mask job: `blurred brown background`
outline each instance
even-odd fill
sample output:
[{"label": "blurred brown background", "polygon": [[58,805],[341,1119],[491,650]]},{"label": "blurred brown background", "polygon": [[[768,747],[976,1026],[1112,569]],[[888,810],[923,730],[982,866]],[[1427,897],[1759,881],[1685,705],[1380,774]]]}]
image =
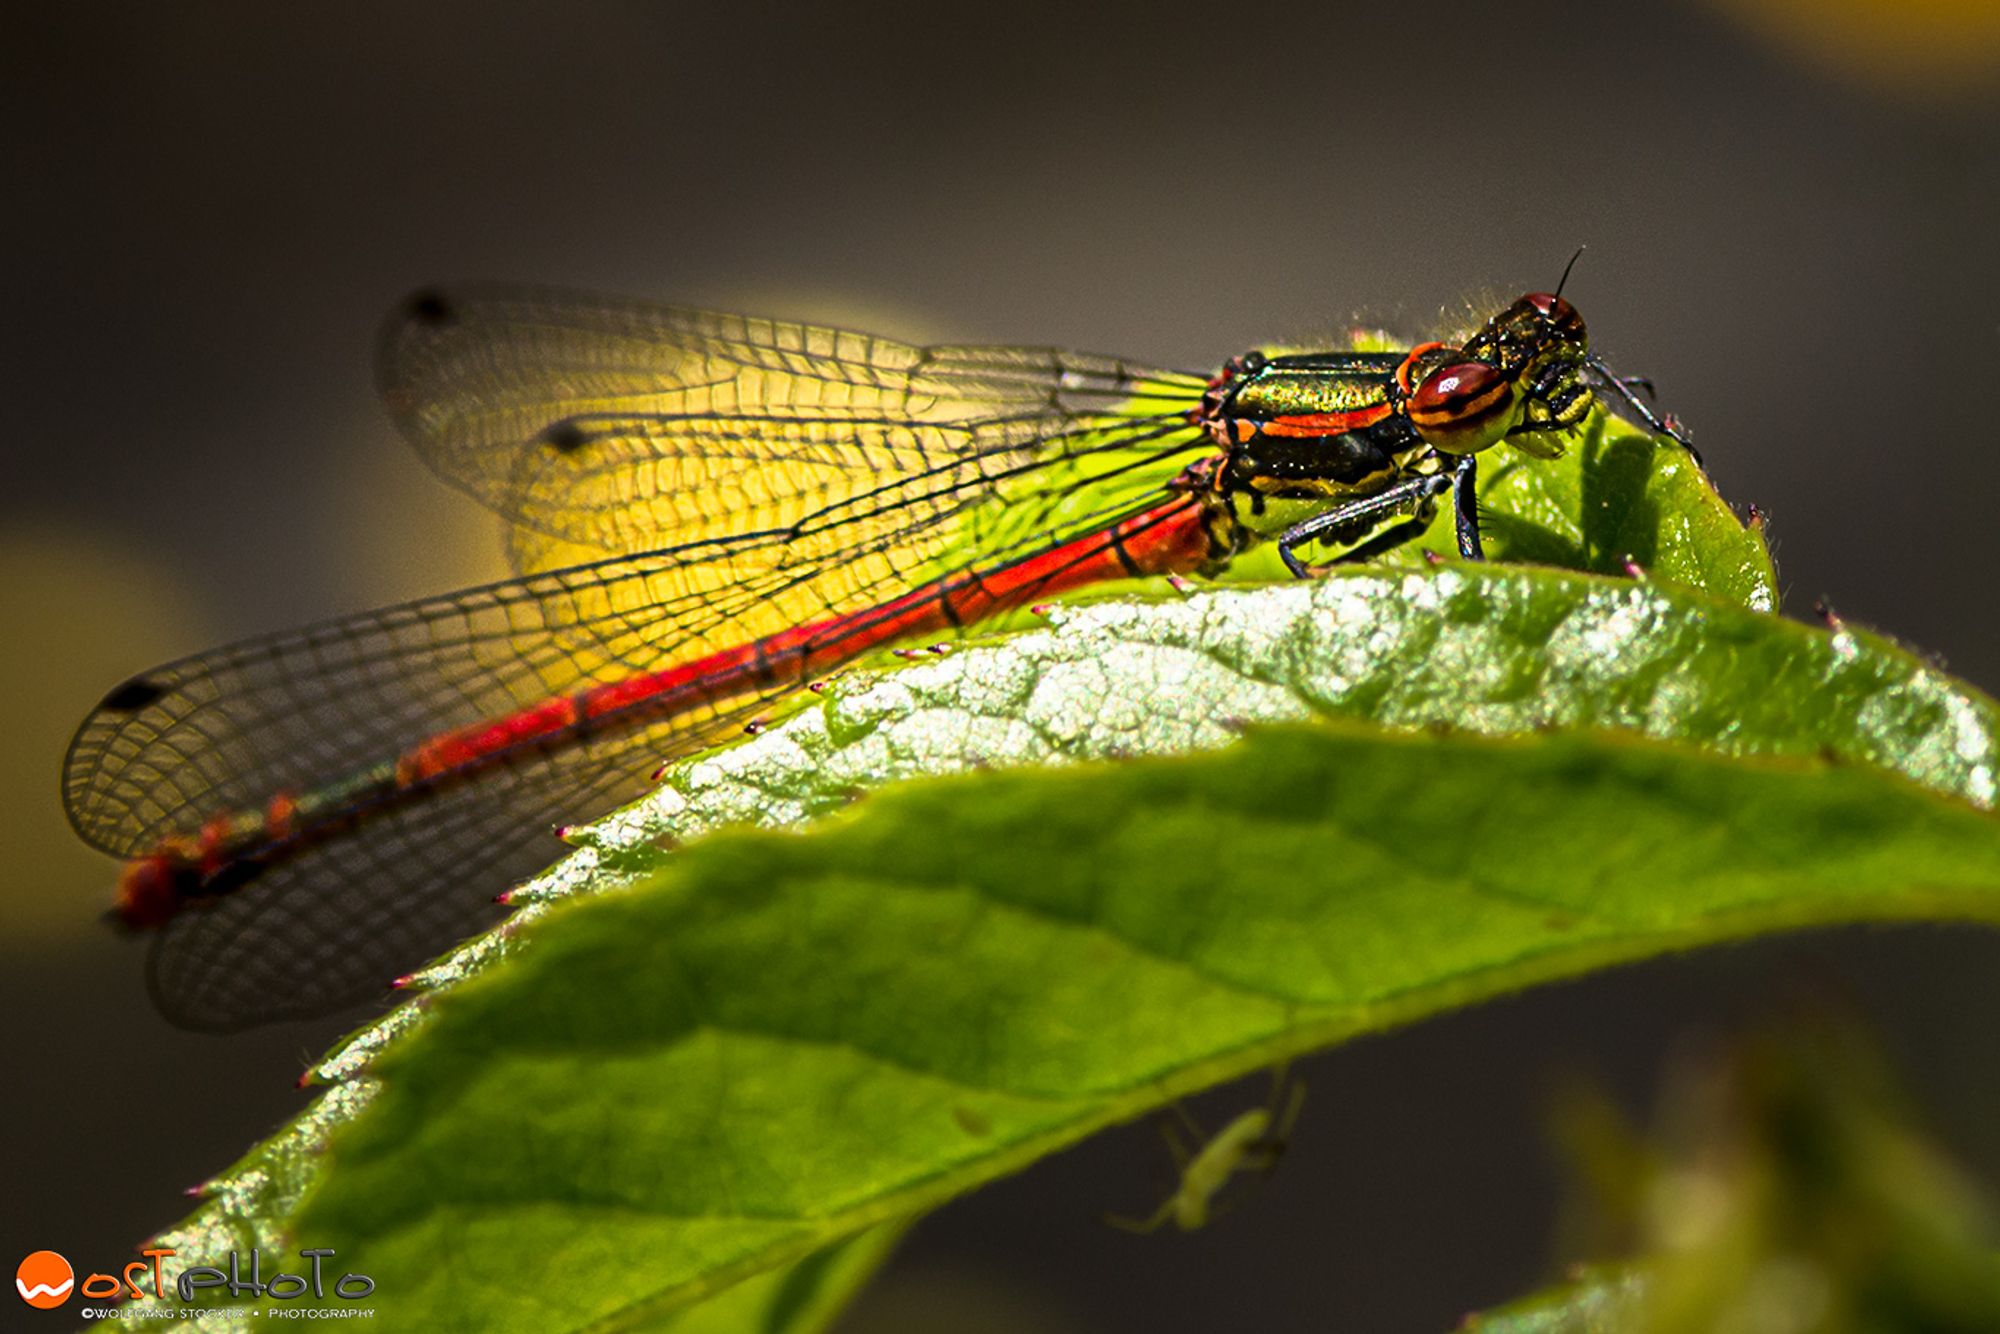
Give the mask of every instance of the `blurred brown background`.
[{"label": "blurred brown background", "polygon": [[[1998,686],[1995,358],[2000,356],[2000,8],[1989,4],[1571,3],[1144,7],[1085,15],[1073,6],[306,5],[56,6],[12,19],[3,54],[7,183],[0,516],[1,819],[0,1000],[8,1051],[1,1258],[47,1245],[100,1268],[183,1207],[177,1195],[301,1104],[290,1080],[337,1029],[324,1024],[214,1040],[167,1029],[143,998],[141,953],[97,927],[115,868],[70,839],[54,794],[68,731],[107,687],[133,671],[221,639],[481,579],[499,569],[492,526],[408,459],[372,402],[368,358],[375,323],[408,286],[461,276],[526,279],[855,323],[913,337],[1052,342],[1202,368],[1261,340],[1310,337],[1364,315],[1418,329],[1468,293],[1548,286],[1580,241],[1591,246],[1569,288],[1613,364],[1656,377],[1663,401],[1690,423],[1725,494],[1768,509],[1793,612],[1819,595]],[[2000,1181],[1999,937],[1967,930],[1874,929],[1826,933],[1665,962],[1526,996],[1317,1059],[1299,1140],[1279,1175],[1206,1234],[1136,1238],[1102,1228],[1100,1211],[1147,1209],[1167,1172],[1151,1130],[1134,1126],[952,1207],[923,1225],[846,1329],[1436,1329],[1548,1277],[1559,1183],[1541,1132],[1552,1077],[1580,1071],[1641,1106],[1675,1036],[1761,1011],[1802,976],[1846,994],[1881,1027],[1948,1142],[1990,1182]],[[1250,1087],[1203,1109],[1214,1119],[1262,1093]]]}]

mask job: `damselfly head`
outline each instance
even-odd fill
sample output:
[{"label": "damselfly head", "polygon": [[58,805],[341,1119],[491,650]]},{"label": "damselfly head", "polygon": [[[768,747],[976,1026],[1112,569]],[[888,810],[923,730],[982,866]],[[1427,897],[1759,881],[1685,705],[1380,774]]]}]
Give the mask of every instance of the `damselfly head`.
[{"label": "damselfly head", "polygon": [[1586,341],[1585,327],[1580,314],[1572,304],[1558,294],[1532,293],[1521,298],[1520,304],[1529,308],[1545,323],[1553,336],[1572,339],[1580,344]]},{"label": "damselfly head", "polygon": [[[1442,453],[1461,455],[1482,451],[1515,432],[1573,428],[1588,412],[1592,398],[1579,377],[1587,358],[1587,334],[1581,315],[1569,301],[1554,293],[1529,293],[1493,316],[1458,350],[1427,351],[1400,374],[1411,387],[1408,408],[1410,422],[1427,442]],[[1545,448],[1529,447],[1531,454],[1560,453],[1559,443]]]},{"label": "damselfly head", "polygon": [[1491,318],[1464,344],[1463,351],[1472,358],[1490,362],[1504,373],[1518,376],[1532,364],[1554,358],[1581,362],[1587,354],[1587,330],[1579,311],[1563,297],[1548,293],[1527,293]]}]

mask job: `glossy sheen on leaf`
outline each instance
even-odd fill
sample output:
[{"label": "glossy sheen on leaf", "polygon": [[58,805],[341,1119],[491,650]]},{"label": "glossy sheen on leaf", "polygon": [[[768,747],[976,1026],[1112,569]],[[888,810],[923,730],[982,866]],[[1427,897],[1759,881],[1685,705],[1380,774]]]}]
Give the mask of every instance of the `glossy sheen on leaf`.
[{"label": "glossy sheen on leaf", "polygon": [[537,1329],[640,1327],[711,1290],[889,1219],[904,1217],[1176,1096],[1302,1052],[1522,986],[1660,952],[1802,924],[1899,917],[2000,918],[2000,821],[1867,767],[1733,761],[1629,739],[1420,737],[1320,724],[1252,732],[1232,747],[1192,757],[964,777],[887,792],[810,834],[726,833],[686,849],[630,893],[549,912],[514,960],[436,1000],[436,1014],[376,1063],[383,1088],[365,1114],[334,1135],[324,1176],[296,1221],[297,1235],[328,1239],[426,1329],[498,1329],[532,1302]]},{"label": "glossy sheen on leaf", "polygon": [[1884,638],[1850,626],[1830,631],[1744,610],[1664,584],[1508,566],[1452,565],[1407,572],[1344,570],[1315,581],[1142,604],[1102,604],[1053,614],[1054,627],[877,677],[850,677],[823,702],[746,745],[671,768],[655,796],[581,833],[587,853],[527,888],[528,899],[657,861],[660,841],[682,841],[728,823],[790,824],[845,804],[856,793],[916,775],[1120,755],[1173,753],[1225,743],[1239,723],[1337,716],[1407,728],[1451,727],[1498,735],[1562,728],[1615,728],[1741,755],[1823,755],[1879,765],[1978,805],[1993,805],[2000,766],[2000,706]]},{"label": "glossy sheen on leaf", "polygon": [[[661,847],[730,823],[793,824],[848,804],[855,795],[910,776],[1226,745],[1239,723],[1333,715],[1414,728],[1453,724],[1500,735],[1563,727],[1621,727],[1738,754],[1838,757],[1886,766],[1972,802],[1993,801],[1996,711],[1990,701],[1885,640],[1856,630],[1829,631],[1755,614],[1666,585],[1514,567],[1450,565],[1441,569],[1343,572],[1322,581],[1056,612],[1048,628],[875,676],[855,674],[748,744],[674,767],[654,797],[578,835],[582,849],[526,891],[523,920],[545,910],[543,900],[643,879],[674,862]],[[322,1078],[346,1081],[296,1126],[217,1178],[212,1197],[169,1241],[195,1253],[226,1248],[228,1240],[283,1235],[301,1192],[318,1177],[317,1144],[367,1101],[369,1060],[422,1016],[405,1006],[322,1065]],[[470,945],[430,976],[441,987],[507,952],[509,932]]]},{"label": "glossy sheen on leaf", "polygon": [[1626,1334],[1647,1329],[1646,1284],[1642,1274],[1632,1268],[1599,1268],[1585,1270],[1563,1285],[1512,1304],[1504,1310],[1468,1315],[1456,1334]]}]

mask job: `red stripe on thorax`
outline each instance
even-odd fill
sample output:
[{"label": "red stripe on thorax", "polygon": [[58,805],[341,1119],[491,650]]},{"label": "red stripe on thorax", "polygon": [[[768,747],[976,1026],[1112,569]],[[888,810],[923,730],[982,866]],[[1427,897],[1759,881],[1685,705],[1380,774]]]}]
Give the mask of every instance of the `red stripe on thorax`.
[{"label": "red stripe on thorax", "polygon": [[1349,431],[1364,429],[1382,420],[1395,410],[1392,404],[1382,403],[1363,408],[1340,412],[1285,415],[1258,422],[1259,433],[1268,436],[1291,437],[1312,437],[1336,435]]}]

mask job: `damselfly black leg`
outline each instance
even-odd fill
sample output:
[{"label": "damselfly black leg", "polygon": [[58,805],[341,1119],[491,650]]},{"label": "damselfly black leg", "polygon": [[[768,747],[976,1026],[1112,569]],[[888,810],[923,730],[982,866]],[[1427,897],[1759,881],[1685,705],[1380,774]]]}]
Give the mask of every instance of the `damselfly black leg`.
[{"label": "damselfly black leg", "polygon": [[1670,418],[1663,420],[1634,392],[1633,384],[1643,384],[1651,394],[1652,384],[1643,377],[1622,377],[1614,373],[1602,358],[1592,355],[1585,359],[1585,363],[1600,385],[1614,392],[1651,431],[1668,436],[1684,447],[1699,466],[1705,466],[1701,455],[1678,424]]},{"label": "damselfly black leg", "polygon": [[1297,548],[1311,541],[1347,542],[1365,535],[1383,520],[1395,515],[1415,513],[1421,515],[1430,501],[1452,486],[1452,475],[1439,473],[1408,477],[1377,494],[1339,504],[1286,530],[1277,538],[1280,554],[1290,572],[1301,578],[1310,576],[1310,568],[1296,555]]},{"label": "damselfly black leg", "polygon": [[1330,564],[1341,565],[1366,563],[1413,540],[1429,529],[1430,515],[1422,515],[1394,525],[1370,538],[1365,542],[1334,557]]},{"label": "damselfly black leg", "polygon": [[1466,454],[1460,458],[1451,475],[1455,531],[1461,555],[1467,560],[1484,560],[1483,546],[1478,529],[1476,486],[1476,454]]}]

